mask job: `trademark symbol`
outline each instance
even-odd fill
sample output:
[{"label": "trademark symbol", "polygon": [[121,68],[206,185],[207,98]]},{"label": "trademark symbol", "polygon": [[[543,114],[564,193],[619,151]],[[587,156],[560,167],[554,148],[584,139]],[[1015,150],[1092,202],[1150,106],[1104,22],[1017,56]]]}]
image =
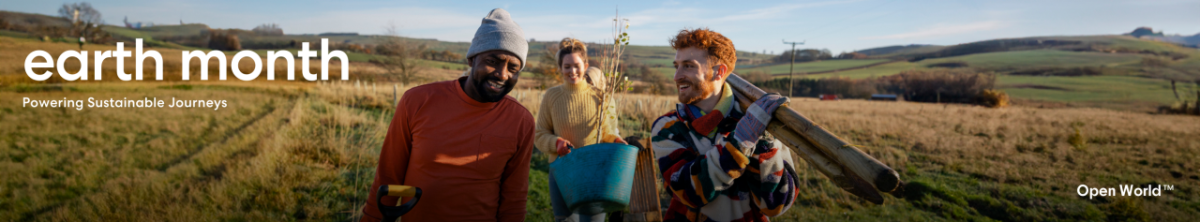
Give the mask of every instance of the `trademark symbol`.
[{"label": "trademark symbol", "polygon": [[1168,191],[1174,190],[1173,189],[1173,185],[1163,185],[1163,188]]}]

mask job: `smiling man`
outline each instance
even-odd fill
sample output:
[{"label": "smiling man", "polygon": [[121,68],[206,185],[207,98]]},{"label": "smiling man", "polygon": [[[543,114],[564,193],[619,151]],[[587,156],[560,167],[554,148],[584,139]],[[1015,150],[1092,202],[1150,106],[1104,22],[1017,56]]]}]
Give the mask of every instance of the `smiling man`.
[{"label": "smiling man", "polygon": [[671,40],[671,46],[677,51],[674,63],[676,70],[674,77],[679,92],[677,108],[656,120],[652,126],[651,138],[662,176],[672,197],[668,210],[664,215],[664,221],[768,221],[767,217],[780,215],[792,206],[796,195],[797,184],[790,152],[777,141],[764,136],[765,128],[776,108],[787,102],[786,98],[773,94],[765,95],[744,111],[738,106],[731,88],[723,83],[735,68],[736,52],[731,41],[719,33],[706,29],[683,30]]},{"label": "smiling man", "polygon": [[[496,8],[484,18],[473,39],[467,54],[469,70],[466,75],[455,80],[427,84],[407,90],[401,99],[383,144],[375,178],[361,221],[379,221],[383,218],[375,202],[379,186],[391,184],[415,186],[424,190],[420,202],[401,218],[405,221],[524,221],[529,168],[534,130],[534,121],[531,113],[513,98],[506,95],[516,86],[521,69],[525,66],[528,47],[521,29],[505,10]],[[393,197],[384,197],[384,204],[395,205],[398,199]]]}]

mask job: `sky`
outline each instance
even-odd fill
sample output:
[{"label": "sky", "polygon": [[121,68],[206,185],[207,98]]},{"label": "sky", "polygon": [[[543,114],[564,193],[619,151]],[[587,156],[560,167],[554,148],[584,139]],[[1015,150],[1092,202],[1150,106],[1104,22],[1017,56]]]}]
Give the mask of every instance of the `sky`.
[{"label": "sky", "polygon": [[[526,37],[542,41],[573,37],[589,42],[611,41],[613,17],[618,14],[629,21],[630,42],[634,45],[668,45],[668,39],[681,30],[705,27],[721,33],[732,40],[738,50],[777,54],[791,47],[782,41],[805,41],[799,48],[827,49],[836,53],[893,45],[922,44],[950,45],[990,39],[1038,36],[1122,34],[1141,26],[1148,26],[1168,34],[1194,35],[1200,32],[1200,0],[1146,0],[1124,1],[1100,0],[1081,1],[1071,0],[1039,1],[1014,0],[996,1],[898,0],[739,1],[403,1],[327,1],[307,0],[273,1],[217,0],[196,1],[174,0],[108,0],[90,2],[109,24],[119,25],[126,16],[132,22],[148,22],[162,24],[203,23],[215,28],[250,29],[263,23],[276,23],[288,34],[335,32],[356,32],[362,34],[381,34],[393,23],[401,36],[464,42],[469,42],[481,19],[493,8],[504,8],[523,29]],[[56,11],[65,2],[49,1],[10,1],[0,2],[0,10],[56,15]]]}]

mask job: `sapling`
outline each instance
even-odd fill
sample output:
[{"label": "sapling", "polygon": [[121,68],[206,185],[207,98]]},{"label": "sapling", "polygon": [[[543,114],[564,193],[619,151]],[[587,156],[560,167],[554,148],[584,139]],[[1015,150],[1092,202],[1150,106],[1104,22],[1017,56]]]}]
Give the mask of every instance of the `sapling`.
[{"label": "sapling", "polygon": [[[605,119],[610,111],[615,118],[617,110],[605,107],[615,99],[614,95],[618,92],[630,91],[630,82],[624,73],[620,72],[619,67],[621,60],[621,56],[629,42],[629,37],[627,30],[629,27],[628,19],[621,18],[618,11],[613,20],[613,33],[611,46],[601,46],[600,68],[604,76],[605,81],[603,85],[598,85],[601,91],[600,96],[600,103],[597,104],[597,108],[600,112],[596,118],[599,123],[598,129],[604,129]],[[596,130],[596,138],[602,138],[601,130]]]}]

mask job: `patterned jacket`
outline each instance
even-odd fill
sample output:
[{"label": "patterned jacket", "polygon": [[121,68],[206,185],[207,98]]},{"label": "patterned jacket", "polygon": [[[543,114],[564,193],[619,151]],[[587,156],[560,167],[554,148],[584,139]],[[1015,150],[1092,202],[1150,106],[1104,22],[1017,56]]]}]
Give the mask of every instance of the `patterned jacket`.
[{"label": "patterned jacket", "polygon": [[776,140],[764,137],[753,143],[754,149],[744,149],[732,134],[738,120],[744,116],[744,112],[734,104],[733,94],[727,85],[722,88],[722,98],[714,110],[703,113],[696,105],[678,104],[676,109],[658,118],[653,125],[651,139],[666,188],[672,195],[672,200],[664,217],[664,221],[768,221],[767,217],[779,216],[791,207],[796,197],[797,182],[790,152]]}]

